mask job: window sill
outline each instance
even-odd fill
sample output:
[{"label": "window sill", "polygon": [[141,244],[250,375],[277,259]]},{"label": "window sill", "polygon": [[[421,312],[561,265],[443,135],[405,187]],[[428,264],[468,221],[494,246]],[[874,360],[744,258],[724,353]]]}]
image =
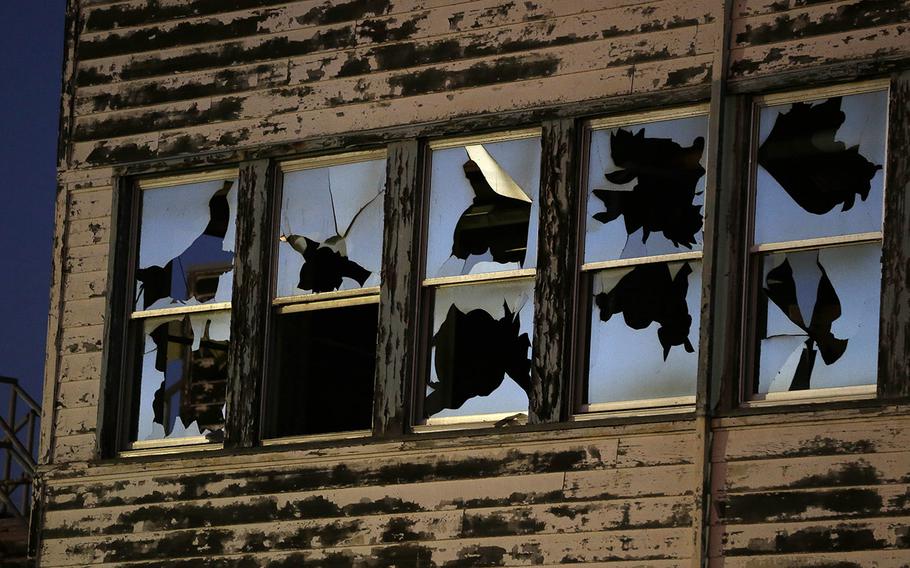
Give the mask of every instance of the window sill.
[{"label": "window sill", "polygon": [[191,452],[219,450],[223,448],[223,444],[219,442],[213,442],[202,436],[196,436],[181,439],[169,440],[152,440],[133,442],[129,448],[118,453],[118,457],[123,458],[190,453]]},{"label": "window sill", "polygon": [[875,399],[877,388],[875,384],[854,386],[818,389],[812,389],[797,391],[787,391],[767,393],[741,403],[743,407],[750,408],[809,403],[818,403]]},{"label": "window sill", "polygon": [[371,438],[372,434],[372,430],[357,430],[355,431],[335,432],[329,433],[291,436],[276,438],[262,439],[261,446],[279,446],[312,442],[326,442],[365,439]]}]

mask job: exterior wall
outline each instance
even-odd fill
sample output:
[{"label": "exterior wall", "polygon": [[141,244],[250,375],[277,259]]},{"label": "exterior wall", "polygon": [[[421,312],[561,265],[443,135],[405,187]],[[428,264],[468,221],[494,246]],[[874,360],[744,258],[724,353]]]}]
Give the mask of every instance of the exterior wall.
[{"label": "exterior wall", "polygon": [[493,436],[358,446],[314,451],[282,451],[197,459],[191,464],[170,458],[152,463],[87,467],[71,472],[48,488],[42,565],[55,566],[145,560],[149,566],[161,566],[164,559],[223,557],[244,566],[316,566],[388,565],[411,566],[553,565],[568,562],[662,559],[656,566],[677,566],[691,554],[694,470],[692,424],[684,422],[653,426]]},{"label": "exterior wall", "polygon": [[710,549],[711,566],[762,568],[776,566],[907,566],[910,559],[910,448],[907,444],[910,422],[905,407],[883,412],[871,411],[846,417],[843,413],[817,413],[760,419],[721,419],[717,427],[712,459],[712,484],[716,501]]},{"label": "exterior wall", "polygon": [[[42,484],[45,507],[40,564],[50,566],[143,561],[152,566],[183,565],[164,559],[206,556],[206,565],[407,566],[552,565],[568,562],[666,567],[698,562],[702,439],[695,419],[617,426],[604,425],[348,445],[318,449],[239,451],[189,459],[177,456],[120,462],[97,460],[114,192],[111,179],[127,165],[143,161],[165,169],[319,149],[324,137],[377,132],[375,141],[394,139],[394,127],[411,135],[432,133],[446,122],[496,116],[521,124],[564,112],[600,114],[624,104],[709,100],[712,78],[737,92],[810,85],[806,81],[841,80],[910,67],[910,0],[850,0],[829,2],[737,0],[730,7],[729,51],[722,53],[725,8],[720,0],[533,0],[404,0],[323,2],[314,0],[72,0],[62,115],[55,255],[42,435]],[[716,566],[777,566],[784,562],[800,566],[906,566],[910,560],[908,408],[716,419],[711,465],[713,502],[708,554]]]}]

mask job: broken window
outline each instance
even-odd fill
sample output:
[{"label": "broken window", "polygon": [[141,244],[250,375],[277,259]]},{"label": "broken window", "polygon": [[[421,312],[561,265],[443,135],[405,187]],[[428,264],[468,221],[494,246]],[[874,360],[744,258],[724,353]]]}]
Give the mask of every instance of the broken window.
[{"label": "broken window", "polygon": [[221,441],[223,434],[227,378],[228,345],[230,334],[230,313],[226,311],[196,313],[143,319],[143,332],[141,370],[139,387],[136,440],[142,442],[154,440],[204,437],[209,440]]},{"label": "broken window", "polygon": [[705,154],[707,115],[670,120],[662,120],[642,124],[601,127],[595,122],[591,133],[590,152],[587,175],[588,190],[587,201],[585,263],[670,254],[686,251],[701,251],[703,243],[703,212],[705,193]]},{"label": "broken window", "polygon": [[758,375],[753,394],[760,395],[775,392],[874,384],[876,380],[877,358],[873,356],[878,350],[879,299],[881,249],[877,243],[793,252],[771,253],[762,257],[762,273],[758,317],[760,352]]},{"label": "broken window", "polygon": [[540,177],[540,140],[538,131],[527,131],[496,141],[447,142],[432,145],[432,159],[426,268],[426,278],[433,278],[535,268],[536,262],[538,207],[537,201]]},{"label": "broken window", "polygon": [[509,418],[523,421],[528,409],[533,318],[533,278],[536,259],[541,148],[539,129],[432,143],[430,187],[424,286],[431,290],[432,335],[428,340],[428,368],[422,385],[419,420],[431,425],[450,423],[494,421]]},{"label": "broken window", "polygon": [[138,260],[135,272],[136,285],[134,307],[138,311],[230,301],[234,261],[235,224],[237,199],[236,190],[236,179],[215,179],[207,181],[167,186],[143,185]]},{"label": "broken window", "polygon": [[230,307],[234,258],[237,187],[236,171],[231,170],[140,182],[140,225],[131,320],[138,367],[131,395],[130,443],[133,448],[191,442],[219,442],[223,439],[230,330]]},{"label": "broken window", "polygon": [[271,374],[275,379],[270,396],[275,405],[265,418],[270,422],[268,431],[279,437],[367,430],[371,429],[378,319],[378,303],[352,305],[330,309],[321,309],[282,314],[277,320],[276,364]]},{"label": "broken window", "polygon": [[590,317],[590,351],[585,405],[618,402],[685,398],[693,396],[696,373],[701,291],[701,261],[681,261],[645,264],[596,272],[593,276],[592,297]]},{"label": "broken window", "polygon": [[760,111],[755,190],[755,226],[754,243],[759,244],[855,234],[880,231],[882,223],[887,104],[887,90],[763,107]]},{"label": "broken window", "polygon": [[266,435],[271,438],[366,431],[371,428],[378,322],[378,299],[381,269],[386,168],[385,152],[380,150],[282,163],[283,178],[281,206],[277,229],[278,265],[274,303],[276,312],[275,338],[267,397]]},{"label": "broken window", "polygon": [[754,229],[751,250],[756,290],[754,375],[748,395],[755,399],[798,396],[800,391],[846,387],[873,387],[877,379],[877,354],[881,272],[881,235],[883,206],[887,92],[882,90],[856,93],[841,92],[821,98],[796,95],[770,98],[760,103],[754,186]]},{"label": "broken window", "polygon": [[577,401],[579,408],[589,411],[606,410],[630,406],[664,406],[694,402],[701,299],[701,252],[703,245],[703,218],[706,193],[705,156],[707,121],[703,107],[650,115],[631,123],[621,117],[591,122],[587,178],[587,192],[583,270],[586,276],[588,321],[587,364]]},{"label": "broken window", "polygon": [[429,379],[426,384],[423,412],[425,418],[432,419],[467,416],[527,413],[531,370],[531,340],[533,332],[533,280],[527,278],[508,282],[445,286],[435,291]]},{"label": "broken window", "polygon": [[277,297],[282,297],[379,286],[382,243],[383,206],[386,160],[381,158],[319,166],[320,162],[303,163],[301,170],[290,164],[284,172],[282,200],[279,222]]}]

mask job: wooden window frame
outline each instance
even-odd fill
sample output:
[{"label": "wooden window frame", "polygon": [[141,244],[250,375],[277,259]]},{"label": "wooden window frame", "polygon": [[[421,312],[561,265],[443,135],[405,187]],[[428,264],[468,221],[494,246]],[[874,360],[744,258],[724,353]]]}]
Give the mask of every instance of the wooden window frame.
[{"label": "wooden window frame", "polygon": [[[749,122],[747,152],[748,160],[744,165],[746,198],[744,215],[745,228],[742,272],[745,278],[741,308],[741,335],[743,344],[735,406],[744,409],[786,409],[794,405],[836,403],[853,403],[874,400],[879,396],[879,378],[874,384],[766,393],[762,395],[752,395],[753,384],[757,377],[757,358],[761,352],[753,322],[757,316],[758,272],[763,255],[772,252],[794,252],[802,250],[821,250],[839,246],[879,243],[883,245],[886,228],[884,222],[880,231],[758,244],[754,244],[757,185],[757,152],[761,110],[771,106],[824,100],[831,97],[856,95],[884,91],[889,103],[893,103],[890,79],[873,79],[825,86],[795,89],[753,96],[749,105]],[[888,175],[895,161],[889,141],[891,126],[890,107],[886,116],[884,179],[883,184],[883,217],[887,217],[887,212],[891,198]],[[888,285],[883,275],[879,297],[883,298]],[[880,313],[880,331],[888,319],[888,314]],[[879,352],[881,352],[885,338],[879,333]],[[882,254],[884,268],[885,250]]]},{"label": "wooden window frame", "polygon": [[[601,403],[583,403],[583,390],[587,387],[591,332],[587,311],[590,304],[591,282],[594,274],[604,270],[664,262],[697,260],[702,264],[703,280],[701,294],[705,293],[704,256],[710,245],[703,227],[704,242],[702,250],[690,251],[586,263],[584,259],[585,239],[588,217],[587,202],[590,186],[587,178],[592,136],[597,131],[629,126],[634,127],[659,122],[709,116],[710,107],[707,102],[626,113],[588,119],[582,125],[581,159],[578,167],[579,185],[579,199],[577,215],[578,252],[579,262],[574,268],[579,284],[579,292],[574,300],[579,317],[576,332],[576,353],[570,387],[572,391],[570,419],[574,421],[587,421],[610,417],[631,416],[651,416],[685,414],[693,411],[696,403],[697,376],[693,378],[693,394],[688,396],[632,400]],[[710,146],[706,144],[704,155],[706,178],[713,163],[713,157],[709,153]],[[706,184],[704,210],[712,206],[713,192]]]},{"label": "wooden window frame", "polygon": [[[380,303],[381,285],[354,289],[277,297],[277,273],[279,217],[284,194],[284,178],[287,173],[382,159],[388,161],[388,149],[376,149],[300,158],[278,161],[276,167],[277,171],[270,207],[272,214],[269,220],[268,240],[271,247],[271,258],[269,286],[269,315],[270,323],[267,335],[267,346],[273,346],[276,336],[277,316],[285,314]],[[374,429],[372,425],[368,429],[326,433],[282,436],[271,436],[264,431],[259,441],[262,446],[278,446],[311,442],[332,442],[370,438]],[[268,412],[271,400],[268,393],[273,372],[274,361],[270,358],[262,363],[266,374],[262,379],[262,399],[258,420]]]},{"label": "wooden window frame", "polygon": [[[117,225],[117,237],[113,242],[114,269],[107,285],[113,299],[120,304],[110,325],[106,327],[105,340],[109,355],[105,362],[105,378],[113,367],[119,370],[117,381],[107,379],[102,397],[117,404],[102,405],[103,416],[109,419],[104,424],[114,423],[99,438],[99,449],[103,455],[123,457],[217,450],[223,448],[223,443],[209,441],[204,435],[170,439],[130,441],[131,432],[135,418],[135,388],[139,383],[138,370],[142,334],[137,325],[146,319],[174,315],[227,312],[233,316],[233,291],[236,287],[237,252],[235,243],[235,277],[232,290],[232,301],[164,308],[137,310],[134,305],[135,289],[135,273],[139,250],[142,196],[145,191],[165,191],[169,188],[198,182],[239,179],[239,169],[222,167],[196,172],[121,179],[115,186],[114,220]],[[112,329],[117,324],[121,329]],[[239,213],[237,228],[239,234]]]},{"label": "wooden window frame", "polygon": [[514,283],[526,281],[536,282],[537,268],[508,270],[504,271],[443,277],[426,277],[426,257],[429,238],[429,209],[432,179],[430,173],[432,166],[432,158],[435,151],[462,147],[472,144],[488,144],[536,138],[542,138],[542,128],[535,126],[477,134],[436,138],[425,141],[424,161],[421,165],[422,173],[422,195],[420,227],[421,254],[418,269],[420,310],[424,315],[420,322],[416,359],[418,364],[411,391],[409,432],[425,433],[483,429],[490,428],[500,421],[512,419],[515,424],[526,423],[528,410],[427,419],[423,419],[423,403],[426,379],[430,371],[430,364],[432,329],[432,307],[435,302],[435,294],[439,289],[488,283]]}]

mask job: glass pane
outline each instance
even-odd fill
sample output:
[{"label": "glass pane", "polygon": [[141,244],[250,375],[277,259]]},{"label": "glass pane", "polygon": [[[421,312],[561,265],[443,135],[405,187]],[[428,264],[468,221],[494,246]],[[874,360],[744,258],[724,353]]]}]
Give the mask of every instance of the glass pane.
[{"label": "glass pane", "polygon": [[224,408],[227,378],[228,346],[230,335],[230,311],[204,313],[143,319],[143,352],[138,404],[138,440],[172,439],[204,435],[220,441],[224,423]]},{"label": "glass pane", "polygon": [[767,254],[762,258],[762,286],[758,309],[760,350],[758,378],[753,391],[758,394],[785,391],[873,384],[877,381],[877,363],[881,267],[881,250],[879,244],[865,244],[797,252]]},{"label": "glass pane", "polygon": [[761,109],[755,203],[756,217],[754,242],[758,244],[877,231],[881,230],[882,220],[887,104],[887,91],[881,91],[828,99],[769,107]]},{"label": "glass pane", "polygon": [[536,257],[538,216],[538,195],[540,172],[540,137],[437,150],[433,152],[432,163],[426,272],[428,278],[492,272],[536,267]]},{"label": "glass pane", "polygon": [[266,418],[272,425],[271,434],[276,437],[367,429],[371,428],[378,320],[378,305],[372,304],[286,314],[278,317],[277,338],[277,379],[270,388],[273,415]]},{"label": "glass pane", "polygon": [[279,242],[277,296],[286,296],[354,289],[379,285],[380,278],[383,229],[384,190],[386,174],[386,159],[380,159],[285,173],[279,228]]},{"label": "glass pane", "polygon": [[592,131],[588,176],[585,263],[677,253],[703,249],[703,212],[705,193],[705,143],[707,134],[707,116],[687,118]]},{"label": "glass pane", "polygon": [[445,417],[510,412],[527,412],[530,385],[531,341],[533,330],[533,279],[503,283],[488,283],[438,288],[435,297],[430,377],[424,403],[424,417]]},{"label": "glass pane", "polygon": [[134,304],[135,310],[141,310],[231,301],[237,206],[237,179],[209,181],[170,187],[143,190],[138,266],[136,272],[136,295]]},{"label": "glass pane", "polygon": [[587,400],[588,404],[637,400],[648,400],[695,395],[702,278],[702,266],[700,260],[648,264],[597,272],[593,276]]}]

